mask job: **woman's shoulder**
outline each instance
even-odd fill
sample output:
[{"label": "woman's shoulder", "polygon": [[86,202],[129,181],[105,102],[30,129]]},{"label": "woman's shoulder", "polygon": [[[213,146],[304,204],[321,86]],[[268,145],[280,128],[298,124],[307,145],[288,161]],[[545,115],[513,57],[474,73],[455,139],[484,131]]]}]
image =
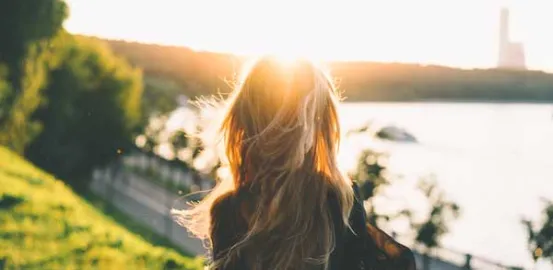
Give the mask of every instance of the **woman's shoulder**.
[{"label": "woman's shoulder", "polygon": [[242,212],[244,202],[241,197],[244,195],[239,192],[233,191],[220,195],[213,203],[211,209],[211,222],[212,230],[218,231],[220,237],[230,237],[234,238],[247,232],[247,223]]},{"label": "woman's shoulder", "polygon": [[[356,182],[353,182],[351,186],[353,192],[352,193],[354,201],[354,204],[359,202],[362,201],[362,200],[358,185]],[[328,200],[334,202],[339,200],[338,197],[337,191],[335,190],[330,190],[328,193],[327,198],[328,196]]]},{"label": "woman's shoulder", "polygon": [[231,210],[235,208],[234,206],[236,199],[236,192],[232,191],[231,191],[221,195],[215,199],[211,207],[211,211],[212,217],[231,213]]},{"label": "woman's shoulder", "polygon": [[212,218],[217,217],[218,218],[222,216],[237,217],[241,216],[242,211],[243,212],[245,204],[251,203],[250,196],[249,192],[241,190],[233,190],[225,193],[216,198],[212,204],[211,208],[211,212]]}]

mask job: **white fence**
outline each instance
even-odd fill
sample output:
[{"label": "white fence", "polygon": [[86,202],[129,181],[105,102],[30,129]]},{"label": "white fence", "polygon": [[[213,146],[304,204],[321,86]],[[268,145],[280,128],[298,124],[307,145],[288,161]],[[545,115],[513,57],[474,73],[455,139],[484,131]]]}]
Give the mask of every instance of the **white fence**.
[{"label": "white fence", "polygon": [[[157,233],[165,237],[178,247],[194,255],[206,255],[206,250],[200,241],[189,236],[185,229],[174,222],[169,212],[172,207],[181,208],[185,207],[183,195],[178,194],[178,190],[169,190],[165,187],[159,185],[145,176],[127,169],[123,166],[113,166],[108,169],[94,171],[90,187],[93,193],[108,201],[114,206],[137,221],[150,228]],[[439,250],[436,254],[432,254],[424,268],[423,255],[415,253],[418,269],[433,270],[452,270],[467,269],[500,270],[523,269],[504,266],[465,254],[447,250]],[[125,164],[142,165],[141,167],[158,166],[166,171],[164,174],[180,177],[173,181],[184,181],[188,184],[199,184],[201,190],[210,189],[211,181],[192,182],[191,172],[182,172],[166,167],[156,161],[153,163],[143,157],[135,157],[133,161],[126,160]]]},{"label": "white fence", "polygon": [[170,215],[170,209],[181,200],[178,194],[169,192],[134,173],[126,171],[117,172],[113,170],[107,169],[105,170],[94,170],[93,177],[90,186],[91,191],[95,194],[110,202],[115,207],[126,214],[130,217],[148,227],[158,234],[165,237],[181,249],[194,255],[204,255],[206,251],[200,241],[189,236],[186,230],[174,222]]}]

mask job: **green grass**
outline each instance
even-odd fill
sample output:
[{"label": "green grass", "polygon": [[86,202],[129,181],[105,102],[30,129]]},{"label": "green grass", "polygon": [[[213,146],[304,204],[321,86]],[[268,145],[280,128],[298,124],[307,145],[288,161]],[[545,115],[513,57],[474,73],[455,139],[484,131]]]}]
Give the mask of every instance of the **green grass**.
[{"label": "green grass", "polygon": [[42,171],[4,148],[0,148],[0,269],[202,269],[202,262],[200,258],[192,259],[168,248],[155,246],[127,230],[99,211],[77,195],[61,181]]}]

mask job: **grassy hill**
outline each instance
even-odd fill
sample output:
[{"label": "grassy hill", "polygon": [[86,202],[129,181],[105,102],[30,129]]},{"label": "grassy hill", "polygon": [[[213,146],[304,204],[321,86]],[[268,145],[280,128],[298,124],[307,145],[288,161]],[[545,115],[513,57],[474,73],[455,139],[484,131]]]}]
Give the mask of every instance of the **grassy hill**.
[{"label": "grassy hill", "polygon": [[[423,101],[434,100],[457,101],[494,101],[517,102],[553,102],[553,74],[536,71],[525,71],[490,69],[478,69],[468,70],[437,66],[428,66],[413,64],[361,62],[332,62],[327,64],[334,76],[338,79],[341,90],[345,92],[348,101]],[[165,79],[177,84],[181,88],[183,93],[189,96],[210,95],[220,92],[224,93],[229,91],[228,80],[232,81],[240,71],[245,58],[227,54],[195,51],[185,47],[169,46],[112,40],[105,40],[115,53],[127,59],[130,63],[143,69],[146,76]]]},{"label": "grassy hill", "polygon": [[174,251],[166,248],[156,247],[128,231],[100,212],[74,193],[60,181],[46,173],[4,148],[0,147],[0,269],[198,269],[202,269],[202,260],[185,257]]}]

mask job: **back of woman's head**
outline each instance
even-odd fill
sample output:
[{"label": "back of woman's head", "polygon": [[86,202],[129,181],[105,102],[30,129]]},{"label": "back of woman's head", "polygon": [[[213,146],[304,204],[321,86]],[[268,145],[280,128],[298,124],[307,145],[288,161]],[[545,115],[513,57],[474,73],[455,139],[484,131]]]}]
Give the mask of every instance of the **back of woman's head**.
[{"label": "back of woman's head", "polygon": [[226,256],[214,262],[214,266],[222,266],[237,259],[240,253],[252,269],[325,269],[334,244],[333,223],[327,202],[329,193],[336,196],[341,206],[343,223],[347,225],[348,216],[353,202],[351,184],[338,170],[336,156],[340,135],[335,88],[327,75],[309,61],[299,61],[286,64],[267,56],[256,62],[246,74],[229,100],[227,110],[221,126],[224,142],[226,157],[232,177],[227,183],[221,183],[196,207],[183,212],[184,225],[199,237],[208,237],[208,232],[200,226],[218,222],[206,216],[208,211],[221,195],[238,190],[247,190],[252,198],[241,215],[246,219],[247,233],[229,251]]}]

